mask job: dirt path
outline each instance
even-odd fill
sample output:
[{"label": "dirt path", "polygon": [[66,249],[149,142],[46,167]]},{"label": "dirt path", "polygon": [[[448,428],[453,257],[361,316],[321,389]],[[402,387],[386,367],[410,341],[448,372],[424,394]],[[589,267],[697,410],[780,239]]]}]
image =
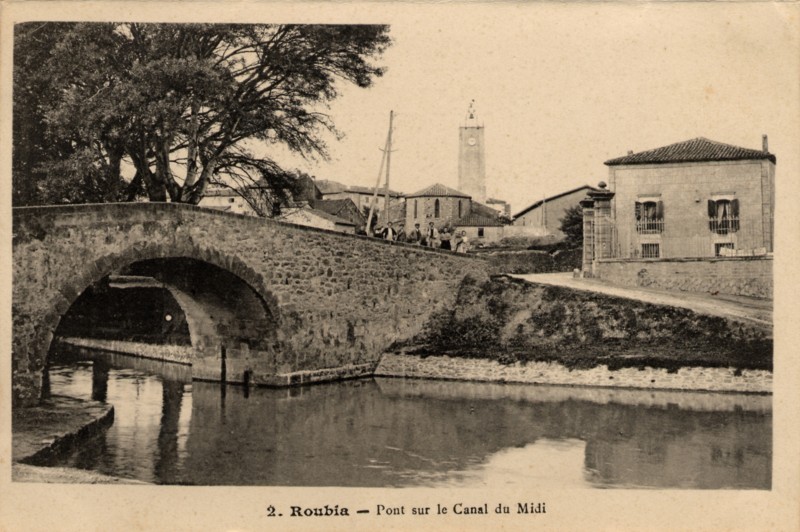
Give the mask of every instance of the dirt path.
[{"label": "dirt path", "polygon": [[592,279],[575,278],[572,273],[549,273],[547,274],[522,274],[509,276],[535,283],[560,286],[574,289],[594,292],[656,304],[685,308],[699,313],[746,321],[771,328],[773,304],[772,300],[764,300],[740,296],[724,295],[713,295],[705,293],[677,292],[645,288],[619,286]]}]

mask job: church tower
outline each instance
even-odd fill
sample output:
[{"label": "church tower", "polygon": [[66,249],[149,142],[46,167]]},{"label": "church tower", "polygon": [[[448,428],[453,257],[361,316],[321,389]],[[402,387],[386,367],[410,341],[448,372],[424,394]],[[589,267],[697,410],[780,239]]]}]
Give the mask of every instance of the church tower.
[{"label": "church tower", "polygon": [[460,191],[470,195],[474,201],[483,203],[486,199],[484,129],[483,125],[478,123],[473,99],[468,109],[464,125],[459,128],[459,134],[458,187]]}]

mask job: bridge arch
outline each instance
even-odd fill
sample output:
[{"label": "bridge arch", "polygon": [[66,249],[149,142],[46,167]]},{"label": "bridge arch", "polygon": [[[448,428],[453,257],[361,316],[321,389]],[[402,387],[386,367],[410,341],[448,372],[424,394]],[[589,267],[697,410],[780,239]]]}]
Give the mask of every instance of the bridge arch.
[{"label": "bridge arch", "polygon": [[[121,282],[139,279],[152,279],[170,293],[185,315],[191,339],[192,362],[201,378],[239,382],[243,372],[248,370],[248,361],[236,359],[247,358],[250,352],[271,353],[277,348],[281,314],[277,299],[265,286],[262,277],[240,259],[207,246],[199,246],[190,241],[177,240],[169,243],[137,243],[120,252],[103,256],[87,264],[56,289],[60,295],[58,303],[40,324],[42,329],[41,344],[36,351],[41,355],[34,360],[38,373],[44,370],[54,337],[75,303],[92,287],[108,281],[112,275],[118,286]],[[220,358],[227,357],[229,367],[237,369],[226,374],[220,365]]]}]

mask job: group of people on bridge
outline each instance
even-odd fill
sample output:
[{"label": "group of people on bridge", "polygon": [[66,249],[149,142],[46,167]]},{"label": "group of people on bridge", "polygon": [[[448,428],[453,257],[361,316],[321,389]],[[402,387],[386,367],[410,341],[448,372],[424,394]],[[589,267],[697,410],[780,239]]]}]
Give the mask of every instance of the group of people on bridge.
[{"label": "group of people on bridge", "polygon": [[469,239],[464,230],[458,231],[451,231],[448,227],[444,227],[440,232],[431,221],[426,229],[421,229],[419,223],[415,223],[413,229],[406,233],[404,224],[400,223],[396,229],[390,221],[385,227],[376,230],[373,236],[386,240],[413,244],[433,248],[454,251],[458,253],[467,253],[470,247]]}]

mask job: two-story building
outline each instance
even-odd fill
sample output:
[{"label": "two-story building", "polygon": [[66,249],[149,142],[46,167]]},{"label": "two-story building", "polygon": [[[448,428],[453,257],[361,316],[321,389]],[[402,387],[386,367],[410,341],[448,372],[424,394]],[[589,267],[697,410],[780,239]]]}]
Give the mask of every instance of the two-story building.
[{"label": "two-story building", "polygon": [[774,243],[775,175],[776,156],[770,152],[764,135],[761,151],[698,138],[605,161],[609,169],[609,185],[601,182],[581,203],[583,210],[583,275],[619,284],[698,292],[720,293],[767,298],[772,298],[772,266]]},{"label": "two-story building", "polygon": [[612,159],[605,162],[609,169],[608,189],[615,194],[611,202],[611,214],[615,229],[615,254],[622,257],[662,258],[683,257],[705,257],[767,253],[773,250],[775,155],[769,153],[765,135],[762,150],[749,149],[698,138]]}]

